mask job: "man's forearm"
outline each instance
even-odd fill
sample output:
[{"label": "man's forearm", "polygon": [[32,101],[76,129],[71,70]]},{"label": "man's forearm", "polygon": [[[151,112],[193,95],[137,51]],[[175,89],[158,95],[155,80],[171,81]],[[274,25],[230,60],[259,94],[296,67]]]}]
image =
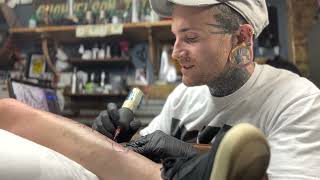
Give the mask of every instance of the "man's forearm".
[{"label": "man's forearm", "polygon": [[[1,117],[0,124],[0,128],[11,132],[54,150],[66,156],[80,164],[97,175],[101,179],[149,179],[160,179],[160,166],[147,159],[140,155],[126,149],[102,135],[83,125],[68,119],[45,112],[36,110],[16,101],[6,99],[4,100],[0,100],[0,111]],[[150,170],[145,170],[146,166]]]}]

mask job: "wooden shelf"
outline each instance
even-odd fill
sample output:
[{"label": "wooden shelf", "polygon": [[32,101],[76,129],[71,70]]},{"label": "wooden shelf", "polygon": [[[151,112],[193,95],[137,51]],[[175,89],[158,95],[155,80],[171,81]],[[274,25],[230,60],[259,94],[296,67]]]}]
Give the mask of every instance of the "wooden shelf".
[{"label": "wooden shelf", "polygon": [[[74,41],[80,38],[76,38],[75,33],[77,26],[44,26],[46,27],[27,28],[29,27],[17,28],[10,28],[8,32],[16,38],[21,38],[25,39],[27,38],[36,39],[40,39],[43,34],[50,38],[54,38],[55,40],[68,41]],[[171,28],[171,20],[164,20],[166,21],[152,22],[128,23],[123,25],[123,34],[120,36],[125,36],[134,40],[148,40],[149,29],[152,29],[153,34],[162,34],[158,37],[164,37],[165,39],[169,38],[173,38],[170,28]]]},{"label": "wooden shelf", "polygon": [[[9,32],[13,34],[24,33],[44,33],[57,32],[61,31],[62,32],[71,31],[75,31],[77,26],[71,26],[73,25],[69,26],[48,26],[32,28],[25,27],[19,28],[10,28]],[[171,21],[169,20],[164,20],[166,21],[152,22],[146,22],[134,23],[130,23],[124,24],[124,29],[132,29],[143,28],[158,27],[162,27],[171,26]]]},{"label": "wooden shelf", "polygon": [[115,57],[113,58],[104,59],[94,60],[84,60],[80,58],[71,58],[67,61],[70,63],[74,66],[92,66],[97,67],[95,66],[100,66],[100,69],[103,65],[103,67],[108,66],[117,66],[128,65],[132,62],[128,59],[130,58]]},{"label": "wooden shelf", "polygon": [[92,93],[88,94],[84,94],[80,93],[72,94],[69,92],[64,92],[64,96],[70,98],[71,102],[68,108],[70,108],[73,112],[77,112],[81,109],[92,109],[96,110],[101,109],[99,110],[105,109],[107,103],[110,102],[116,102],[116,103],[120,102],[119,106],[120,106],[127,96],[127,94],[120,93],[100,94],[96,94]]},{"label": "wooden shelf", "polygon": [[96,94],[98,93],[93,94],[95,93],[89,94],[90,93],[86,94],[78,93],[74,94],[68,93],[64,93],[65,96],[72,97],[125,97],[128,95],[126,94],[120,94],[122,93],[117,94],[113,93],[107,94]]}]

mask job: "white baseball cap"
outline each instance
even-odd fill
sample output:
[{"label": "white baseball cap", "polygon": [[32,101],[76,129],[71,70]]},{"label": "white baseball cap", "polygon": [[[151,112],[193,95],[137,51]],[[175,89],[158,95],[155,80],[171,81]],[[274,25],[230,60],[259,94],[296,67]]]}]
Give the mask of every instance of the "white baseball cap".
[{"label": "white baseball cap", "polygon": [[235,10],[239,13],[252,25],[254,29],[255,37],[258,37],[262,31],[269,23],[267,6],[265,0],[149,0],[152,8],[155,12],[161,16],[166,17],[171,17],[172,13],[173,6],[174,4],[186,6],[195,6],[200,7],[218,4],[223,3]]}]

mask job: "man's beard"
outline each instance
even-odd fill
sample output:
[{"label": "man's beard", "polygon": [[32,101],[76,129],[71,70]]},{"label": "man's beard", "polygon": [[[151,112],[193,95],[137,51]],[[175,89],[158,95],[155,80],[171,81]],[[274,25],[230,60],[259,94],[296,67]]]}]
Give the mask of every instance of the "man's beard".
[{"label": "man's beard", "polygon": [[250,77],[250,75],[246,68],[230,66],[226,66],[226,67],[222,73],[216,78],[208,83],[208,86],[210,90],[211,95],[217,97],[223,97],[229,95],[233,93],[239,89],[247,82]]}]

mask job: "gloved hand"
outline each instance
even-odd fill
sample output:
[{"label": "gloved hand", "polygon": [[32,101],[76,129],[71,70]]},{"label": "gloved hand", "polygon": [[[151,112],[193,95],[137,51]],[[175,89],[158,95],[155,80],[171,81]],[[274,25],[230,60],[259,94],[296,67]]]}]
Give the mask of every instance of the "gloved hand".
[{"label": "gloved hand", "polygon": [[[92,129],[93,129],[113,140],[117,127],[120,125],[119,120],[120,118],[119,113],[117,107],[114,103],[109,103],[107,107],[107,110],[102,111],[94,121],[92,125]],[[137,132],[141,125],[141,122],[138,120],[134,120],[130,122],[129,127],[127,131],[121,131],[116,140],[118,143],[127,142],[131,139],[133,135]]]},{"label": "gloved hand", "polygon": [[198,151],[194,148],[193,148],[191,144],[186,143],[159,130],[155,131],[155,132],[148,135],[142,137],[135,141],[133,141],[127,144],[126,147],[156,162],[159,162],[164,159],[170,157],[192,156],[198,153]]}]

